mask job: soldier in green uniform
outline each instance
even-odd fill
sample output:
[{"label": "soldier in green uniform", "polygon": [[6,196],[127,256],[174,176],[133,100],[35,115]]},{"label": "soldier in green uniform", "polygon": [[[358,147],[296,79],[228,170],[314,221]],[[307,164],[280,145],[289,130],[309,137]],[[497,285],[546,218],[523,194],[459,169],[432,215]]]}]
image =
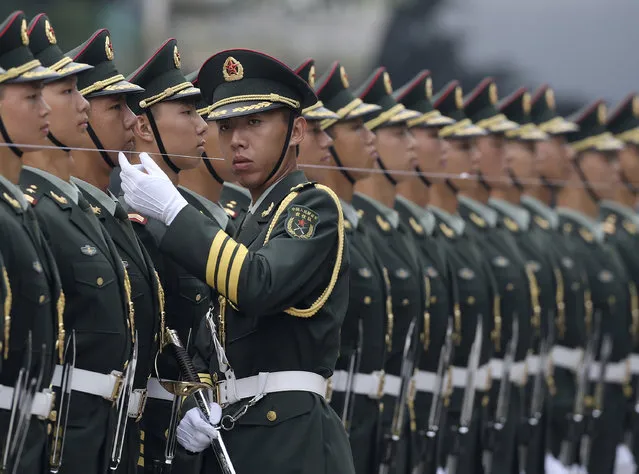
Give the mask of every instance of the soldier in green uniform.
[{"label": "soldier in green uniform", "polygon": [[[187,81],[181,69],[181,60],[176,40],[169,39],[141,66],[126,79],[145,91],[127,95],[127,103],[138,119],[134,128],[136,153],[132,160],[137,161],[139,152],[148,152],[170,178],[173,185],[178,186],[181,170],[196,168],[204,149],[207,124],[197,112],[196,103],[200,96],[200,91]],[[191,336],[192,341],[215,297],[205,280],[197,277],[159,249],[165,230],[164,225],[156,219],[150,219],[125,206],[129,212],[129,217],[137,234],[149,253],[158,273],[165,295],[165,326],[177,331],[185,345]],[[166,432],[169,426],[173,396],[161,387],[157,378],[177,380],[179,376],[177,362],[169,353],[161,352],[157,358],[157,371],[148,382],[148,402],[142,421],[142,428],[145,434],[144,472],[152,472],[165,462]],[[180,449],[174,463],[174,469],[186,471],[197,470],[201,460],[199,456],[189,456]],[[226,214],[220,213],[221,225],[227,225]],[[188,190],[180,191],[196,200]],[[208,374],[203,380],[211,383]]]},{"label": "soldier in green uniform", "polygon": [[[442,140],[442,164],[439,175],[432,178],[429,208],[436,219],[434,237],[442,243],[449,263],[458,295],[459,304],[453,311],[455,343],[455,351],[449,384],[451,390],[446,424],[442,442],[443,450],[440,464],[445,466],[447,456],[459,455],[458,473],[473,473],[481,463],[481,446],[480,442],[482,405],[487,404],[490,385],[488,366],[493,352],[494,328],[499,325],[499,296],[489,283],[491,275],[478,246],[463,220],[457,212],[459,192],[477,187],[477,181],[472,179],[473,165],[472,147],[475,139],[487,133],[481,128],[476,126],[464,115],[462,90],[458,81],[450,81],[433,99],[433,105],[442,115],[453,118],[457,122],[441,128],[439,135]],[[459,425],[466,384],[471,342],[474,338],[480,315],[483,323],[482,351],[479,363],[480,367],[475,377],[475,395],[472,418],[468,422],[469,431],[458,454],[454,448],[456,432]]]},{"label": "soldier in green uniform", "polygon": [[[310,183],[296,167],[296,148],[304,138],[306,122],[299,114],[318,100],[309,85],[281,62],[251,50],[229,50],[216,54],[204,63],[198,76],[205,100],[212,103],[211,117],[218,122],[220,149],[240,183],[251,191],[254,201],[234,240],[213,221],[185,202],[156,164],[143,155],[143,164],[150,176],[132,167],[121,154],[123,188],[128,204],[151,217],[161,218],[167,227],[160,249],[187,267],[194,275],[205,280],[224,297],[219,317],[220,348],[224,347],[231,366],[222,365],[225,380],[217,384],[220,404],[225,408],[224,439],[237,472],[353,473],[354,468],[343,426],[324,398],[328,379],[333,371],[339,344],[339,334],[348,298],[348,250],[345,244],[343,216],[338,197],[326,187]],[[178,441],[192,452],[205,450],[215,433],[207,422],[189,410],[178,426]],[[218,472],[213,453],[205,452],[205,470]]]},{"label": "soldier in green uniform", "polygon": [[[571,119],[581,129],[569,136],[575,155],[571,162],[573,170],[566,186],[560,190],[557,200],[561,228],[574,246],[577,258],[585,264],[595,312],[600,314],[601,335],[597,349],[597,361],[590,373],[595,391],[599,377],[600,345],[605,336],[611,337],[612,350],[605,374],[604,401],[602,406],[596,401],[589,403],[589,407],[603,410],[602,416],[595,426],[592,435],[592,445],[597,450],[586,459],[588,472],[593,474],[613,472],[617,445],[621,443],[626,409],[626,399],[624,392],[628,387],[630,373],[627,363],[632,346],[629,329],[631,325],[631,315],[627,273],[617,252],[610,244],[605,242],[603,229],[597,222],[600,213],[599,201],[612,195],[619,184],[615,161],[617,152],[624,144],[605,130],[606,108],[602,101],[596,101],[575,114]],[[590,338],[597,327],[597,319],[586,313],[586,331]],[[589,394],[598,399],[592,390]]]},{"label": "soldier in green uniform", "polygon": [[[406,124],[409,119],[422,116],[419,112],[407,109],[393,98],[390,77],[384,68],[378,68],[360,87],[356,93],[362,101],[379,105],[381,109],[365,118],[365,126],[376,134],[377,162],[378,170],[365,179],[356,182],[353,204],[358,210],[363,224],[370,228],[375,249],[388,272],[390,284],[394,318],[392,339],[386,362],[386,384],[399,383],[403,361],[403,348],[409,326],[412,320],[418,330],[421,343],[416,355],[415,370],[433,353],[439,354],[439,348],[433,344],[433,351],[429,353],[431,320],[429,315],[430,279],[425,275],[418,248],[411,235],[411,231],[400,221],[400,217],[394,206],[398,183],[410,179],[410,172],[416,164],[415,142]],[[402,428],[402,449],[397,450],[396,472],[412,469],[419,459],[419,451],[413,442],[417,434],[417,410],[424,407],[425,385],[418,395],[414,381],[406,400],[389,399],[384,401],[383,431],[386,438],[390,435],[395,416],[396,404],[406,404],[408,425]],[[437,294],[437,297],[446,299],[446,294]],[[446,327],[446,316],[441,324]]]},{"label": "soldier in green uniform", "polygon": [[23,149],[15,144],[34,146],[44,145],[49,124],[49,107],[42,97],[43,81],[61,77],[57,72],[41,66],[28,48],[27,24],[23,12],[15,12],[0,24],[0,106],[0,251],[4,257],[0,275],[2,306],[1,360],[0,381],[2,392],[0,399],[0,446],[4,448],[9,429],[13,391],[20,369],[25,367],[28,335],[32,335],[32,363],[28,368],[32,377],[42,372],[41,386],[37,386],[28,435],[16,472],[28,474],[39,474],[48,470],[48,437],[49,417],[53,408],[53,394],[50,389],[55,365],[61,362],[65,340],[65,330],[62,315],[64,304],[57,267],[33,214],[17,184],[22,165]]},{"label": "soldier in green uniform", "polygon": [[[132,397],[130,401],[124,455],[119,472],[136,473],[139,462],[143,463],[144,458],[140,456],[142,435],[139,424],[146,401],[146,387],[157,349],[164,302],[162,289],[153,264],[150,257],[137,237],[122,205],[108,190],[110,175],[117,162],[117,155],[112,150],[130,150],[133,145],[133,129],[136,119],[126,103],[126,94],[140,92],[142,88],[123,80],[115,66],[113,48],[106,46],[112,44],[109,30],[101,29],[96,32],[85,42],[66,54],[77,61],[93,65],[94,69],[81,73],[78,77],[78,87],[81,93],[91,104],[91,111],[88,132],[79,150],[74,153],[73,181],[78,187],[90,205],[92,210],[111,237],[127,271],[131,286],[132,301],[135,309],[135,326],[138,338],[138,357]],[[40,28],[41,40],[46,36],[46,17],[39,17],[36,28]]]},{"label": "soldier in green uniform", "polygon": [[[346,237],[349,244],[350,258],[350,288],[348,310],[341,331],[340,355],[329,388],[332,393],[331,404],[348,424],[349,438],[356,472],[362,474],[378,470],[382,434],[381,418],[385,409],[382,400],[384,396],[384,370],[387,351],[392,341],[393,311],[387,271],[375,252],[369,229],[360,222],[360,218],[352,203],[355,183],[369,176],[377,155],[374,144],[374,134],[364,126],[363,116],[381,109],[378,105],[363,102],[350,91],[347,76],[343,67],[336,61],[316,83],[316,91],[319,99],[330,109],[339,111],[337,117],[321,120],[320,125],[332,138],[330,169],[322,170],[320,177],[322,183],[333,189],[340,199],[343,208]],[[349,373],[353,373],[351,386],[347,387]],[[350,412],[350,421],[348,412],[344,418],[345,406]],[[308,71],[308,83],[313,75]],[[347,392],[351,395],[347,401]]]},{"label": "soldier in green uniform", "polygon": [[[549,434],[547,462],[555,465],[561,456],[561,443],[569,437],[568,421],[573,411],[576,394],[576,377],[586,344],[585,324],[587,311],[591,311],[592,305],[584,265],[579,261],[570,244],[559,229],[559,216],[551,206],[554,195],[568,177],[566,134],[578,130],[578,126],[562,117],[555,112],[554,91],[547,85],[542,85],[532,97],[529,118],[549,136],[544,140],[535,142],[535,166],[521,168],[517,174],[524,186],[520,204],[529,211],[531,219],[529,231],[542,246],[550,252],[556,277],[557,307],[552,362],[556,393],[552,394],[548,427]],[[525,112],[526,90],[521,90],[513,99],[519,97],[520,102],[519,113]],[[551,467],[548,463],[545,469],[550,472]]]},{"label": "soldier in green uniform", "polygon": [[[36,19],[31,25],[30,33],[35,39],[30,45],[37,59],[61,73],[62,78],[47,83],[43,89],[44,98],[51,107],[49,138],[54,147],[38,151],[25,151],[22,160],[25,165],[20,178],[20,183],[37,216],[45,238],[49,242],[59,269],[66,302],[64,320],[67,330],[76,332],[76,362],[72,381],[73,399],[70,409],[62,472],[106,472],[109,468],[114,440],[116,411],[113,403],[118,397],[122,375],[130,359],[135,327],[129,280],[115,245],[70,177],[73,160],[70,148],[82,145],[88,122],[89,105],[77,89],[77,74],[93,67],[85,64],[74,63],[49,39],[56,36],[50,26],[44,30],[46,39],[40,37]],[[58,368],[52,385],[60,385]]]},{"label": "soldier in green uniform", "polygon": [[[637,379],[639,372],[639,316],[639,300],[637,290],[639,283],[639,260],[637,252],[639,218],[633,208],[639,192],[639,95],[630,93],[617,107],[608,118],[607,129],[625,144],[619,155],[619,166],[621,185],[617,185],[611,199],[602,201],[600,205],[600,218],[603,222],[607,241],[615,247],[623,260],[629,277],[628,286],[630,295],[632,351],[630,358],[630,366],[634,384],[633,403],[636,397]],[[639,441],[635,435],[633,445],[629,446],[635,459],[639,459]],[[627,429],[632,431],[637,419],[632,415],[627,421]],[[634,412],[634,406],[630,406],[630,413]]]}]

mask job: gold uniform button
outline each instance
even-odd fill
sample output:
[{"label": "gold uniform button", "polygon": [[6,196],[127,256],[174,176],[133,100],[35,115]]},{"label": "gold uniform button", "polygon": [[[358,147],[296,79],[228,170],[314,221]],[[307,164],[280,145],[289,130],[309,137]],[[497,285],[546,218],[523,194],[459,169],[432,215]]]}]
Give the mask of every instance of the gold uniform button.
[{"label": "gold uniform button", "polygon": [[437,296],[431,296],[430,302],[434,304],[435,303],[437,302]]},{"label": "gold uniform button", "polygon": [[373,299],[369,296],[365,296],[364,299],[364,304],[369,305],[371,304],[372,300]]},{"label": "gold uniform button", "polygon": [[51,435],[52,431],[52,426],[49,422],[49,424],[47,424],[47,435]]},{"label": "gold uniform button", "polygon": [[277,415],[276,412],[271,410],[267,412],[266,416],[268,420],[268,421],[273,422],[277,419]]},{"label": "gold uniform button", "polygon": [[512,283],[508,283],[506,287],[507,292],[508,291],[512,291],[514,289],[514,285]]},{"label": "gold uniform button", "polygon": [[200,293],[199,292],[196,296],[195,300],[198,302],[200,301],[202,297]]},{"label": "gold uniform button", "polygon": [[402,305],[404,306],[408,306],[410,302],[408,302],[410,301],[406,298],[402,300]]},{"label": "gold uniform button", "polygon": [[473,305],[475,302],[476,301],[474,296],[470,296],[467,298],[467,302],[469,305]]},{"label": "gold uniform button", "polygon": [[104,283],[104,279],[102,277],[98,277],[96,281],[96,282],[98,286],[102,286]]},{"label": "gold uniform button", "polygon": [[45,294],[44,296],[43,294],[39,296],[39,303],[43,303],[45,300]]}]

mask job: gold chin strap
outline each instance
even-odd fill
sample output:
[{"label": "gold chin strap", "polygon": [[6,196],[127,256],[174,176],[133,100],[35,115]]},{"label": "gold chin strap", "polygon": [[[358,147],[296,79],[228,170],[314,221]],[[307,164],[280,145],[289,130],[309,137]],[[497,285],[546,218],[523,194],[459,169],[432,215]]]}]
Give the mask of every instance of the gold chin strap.
[{"label": "gold chin strap", "polygon": [[[289,308],[285,310],[286,313],[293,316],[303,318],[308,318],[314,316],[324,305],[330,296],[337,281],[342,264],[345,237],[344,230],[344,220],[343,213],[340,201],[336,194],[329,188],[323,185],[315,184],[315,188],[326,192],[334,202],[337,207],[338,213],[338,246],[335,264],[332,273],[331,278],[327,287],[317,300],[308,309]],[[280,217],[292,201],[296,198],[299,193],[298,191],[293,191],[284,199],[273,216],[263,243],[264,246],[269,242],[270,236]]]}]

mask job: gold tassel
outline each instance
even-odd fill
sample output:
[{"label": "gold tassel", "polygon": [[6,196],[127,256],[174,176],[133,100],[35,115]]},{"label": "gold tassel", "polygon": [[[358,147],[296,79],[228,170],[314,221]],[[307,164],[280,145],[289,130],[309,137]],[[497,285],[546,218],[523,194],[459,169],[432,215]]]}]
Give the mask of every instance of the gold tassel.
[{"label": "gold tassel", "polygon": [[636,345],[639,338],[639,300],[636,286],[633,282],[629,282],[629,288],[631,307],[631,314],[632,322],[630,328],[630,333],[633,340]]},{"label": "gold tassel", "polygon": [[227,346],[225,346],[226,334],[226,322],[225,318],[226,306],[227,299],[223,296],[221,294],[218,298],[220,307],[219,318],[219,329],[218,327],[220,342],[223,348]]},{"label": "gold tassel", "polygon": [[494,313],[494,328],[491,334],[491,338],[495,347],[495,351],[500,352],[501,350],[501,343],[502,323],[501,310],[500,306],[501,300],[499,295],[495,295],[493,303],[494,307],[493,311]]},{"label": "gold tassel", "polygon": [[566,324],[565,307],[564,296],[565,298],[564,283],[562,274],[559,268],[553,266],[553,271],[557,285],[556,292],[556,296],[557,316],[556,325],[560,339],[564,339],[567,328]]},{"label": "gold tassel", "polygon": [[158,288],[158,303],[160,315],[160,341],[159,350],[161,353],[167,342],[165,334],[165,294],[157,271],[154,271],[155,276]]},{"label": "gold tassel", "polygon": [[426,309],[424,313],[424,330],[422,340],[425,353],[428,349],[430,344],[430,325],[431,317],[429,311],[430,305],[431,289],[431,285],[430,281],[428,277],[424,277],[426,299],[425,304]]},{"label": "gold tassel", "polygon": [[11,318],[12,296],[9,278],[5,267],[3,265],[2,270],[3,278],[6,290],[6,293],[4,301],[4,360],[8,359],[9,351],[10,334],[11,324]]},{"label": "gold tassel", "polygon": [[394,321],[393,306],[392,302],[391,289],[391,285],[388,271],[384,266],[383,271],[383,275],[387,294],[386,299],[387,327],[387,332],[385,338],[388,353],[392,350],[392,340]]},{"label": "gold tassel", "polygon": [[123,265],[124,277],[124,282],[128,311],[128,315],[131,333],[133,343],[134,342],[135,336],[135,326],[134,309],[132,299],[132,294],[131,285],[127,269]]},{"label": "gold tassel", "polygon": [[56,303],[57,319],[58,335],[56,343],[56,347],[58,351],[58,355],[60,364],[64,364],[64,349],[66,333],[64,324],[65,296],[64,292],[60,288],[60,293]]},{"label": "gold tassel", "polygon": [[539,288],[537,280],[531,268],[526,264],[526,273],[528,277],[531,296],[531,300],[533,308],[533,314],[531,320],[531,324],[538,334],[540,330],[541,324],[541,307],[539,299]]}]

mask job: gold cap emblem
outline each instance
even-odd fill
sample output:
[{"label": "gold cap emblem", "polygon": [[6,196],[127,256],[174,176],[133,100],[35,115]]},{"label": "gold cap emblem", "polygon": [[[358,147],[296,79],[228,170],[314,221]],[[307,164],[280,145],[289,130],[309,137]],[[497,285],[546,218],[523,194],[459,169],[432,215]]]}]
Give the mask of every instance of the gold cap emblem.
[{"label": "gold cap emblem", "polygon": [[597,117],[599,124],[603,125],[606,121],[607,113],[607,108],[605,104],[604,103],[600,103],[597,108]]},{"label": "gold cap emblem", "polygon": [[45,19],[44,26],[46,36],[50,44],[56,44],[57,42],[57,38],[56,38],[54,30],[49,21]]},{"label": "gold cap emblem", "polygon": [[111,61],[114,59],[114,52],[112,44],[109,36],[106,36],[105,41],[105,53],[108,60]]},{"label": "gold cap emblem", "polygon": [[348,76],[343,66],[340,66],[340,77],[344,88],[349,88],[350,85],[348,80]]},{"label": "gold cap emblem", "polygon": [[632,100],[632,110],[633,116],[638,117],[639,117],[639,96],[635,95]]},{"label": "gold cap emblem", "polygon": [[225,61],[223,65],[223,74],[225,81],[230,82],[240,80],[243,78],[243,67],[241,63],[233,57],[229,56]]},{"label": "gold cap emblem", "polygon": [[456,106],[459,110],[463,109],[463,94],[462,90],[460,86],[455,87],[455,102]]},{"label": "gold cap emblem", "polygon": [[307,81],[310,87],[313,88],[315,87],[316,71],[315,66],[313,65],[309,68],[308,79]]},{"label": "gold cap emblem", "polygon": [[384,72],[383,76],[383,80],[386,93],[389,95],[391,95],[393,91],[390,76],[387,72]]},{"label": "gold cap emblem", "polygon": [[555,97],[553,89],[549,88],[547,88],[545,92],[545,98],[547,106],[552,110],[554,110],[556,106]]},{"label": "gold cap emblem", "polygon": [[494,82],[489,85],[489,90],[488,92],[489,96],[489,100],[492,105],[496,105],[498,102],[498,93],[496,84]]},{"label": "gold cap emblem", "polygon": [[425,84],[425,88],[426,98],[430,100],[431,98],[432,100],[433,92],[433,87],[432,78],[428,77],[427,76]]},{"label": "gold cap emblem", "polygon": [[21,38],[23,45],[29,45],[29,39],[28,32],[27,23],[26,19],[22,18],[21,29]]},{"label": "gold cap emblem", "polygon": [[174,63],[176,68],[179,69],[181,68],[181,59],[180,54],[176,45],[175,47],[174,45],[173,55]]},{"label": "gold cap emblem", "polygon": [[522,101],[522,106],[524,114],[529,115],[531,111],[531,97],[530,93],[526,92],[523,94]]}]

